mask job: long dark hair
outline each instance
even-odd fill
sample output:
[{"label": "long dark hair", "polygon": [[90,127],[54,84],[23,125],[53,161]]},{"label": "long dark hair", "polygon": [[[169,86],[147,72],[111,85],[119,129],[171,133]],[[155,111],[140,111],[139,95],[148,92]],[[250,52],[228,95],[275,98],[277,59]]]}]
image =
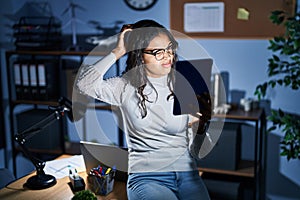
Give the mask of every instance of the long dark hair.
[{"label": "long dark hair", "polygon": [[[157,95],[157,92],[154,87],[149,81],[146,75],[145,69],[145,65],[143,62],[143,51],[149,44],[152,39],[161,34],[168,36],[174,48],[177,49],[178,44],[173,36],[165,27],[158,23],[152,20],[142,20],[131,25],[132,31],[126,33],[125,38],[125,43],[126,49],[128,53],[127,56],[126,67],[124,77],[129,81],[132,86],[136,88],[137,96],[139,100],[138,105],[140,109],[142,117],[143,119],[147,114],[147,110],[145,104],[146,100],[149,102],[147,95],[143,93],[145,87],[148,83],[152,87]],[[171,71],[168,75],[168,87],[170,91],[170,95],[168,95],[168,99],[173,96],[172,83],[174,83],[174,66],[177,60],[177,56],[175,53]]]}]

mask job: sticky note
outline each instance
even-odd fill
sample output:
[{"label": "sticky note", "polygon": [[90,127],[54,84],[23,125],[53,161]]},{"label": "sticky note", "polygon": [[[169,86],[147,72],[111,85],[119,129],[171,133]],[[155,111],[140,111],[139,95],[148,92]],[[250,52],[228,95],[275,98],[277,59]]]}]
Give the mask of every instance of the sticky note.
[{"label": "sticky note", "polygon": [[237,15],[237,19],[244,20],[249,20],[249,14],[250,14],[248,10],[244,8],[238,8]]}]

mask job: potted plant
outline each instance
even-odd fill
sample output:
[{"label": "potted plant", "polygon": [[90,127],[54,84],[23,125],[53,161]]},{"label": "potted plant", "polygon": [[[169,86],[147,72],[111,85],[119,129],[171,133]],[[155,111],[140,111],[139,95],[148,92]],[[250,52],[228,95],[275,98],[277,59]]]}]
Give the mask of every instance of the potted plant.
[{"label": "potted plant", "polygon": [[[299,90],[300,84],[300,13],[297,13],[293,16],[288,16],[288,14],[283,11],[274,11],[271,13],[270,20],[275,24],[285,26],[285,34],[281,36],[277,36],[271,39],[268,47],[273,53],[272,57],[268,59],[268,74],[269,80],[257,86],[254,94],[261,100],[266,94],[267,88],[274,88],[277,86],[287,87],[293,90]],[[281,150],[281,156],[286,156],[287,160],[294,159],[300,159],[300,118],[294,114],[288,113],[279,108],[278,110],[272,110],[271,114],[267,118],[273,125],[266,131],[269,132],[278,129],[283,132],[284,136],[280,144]]]}]

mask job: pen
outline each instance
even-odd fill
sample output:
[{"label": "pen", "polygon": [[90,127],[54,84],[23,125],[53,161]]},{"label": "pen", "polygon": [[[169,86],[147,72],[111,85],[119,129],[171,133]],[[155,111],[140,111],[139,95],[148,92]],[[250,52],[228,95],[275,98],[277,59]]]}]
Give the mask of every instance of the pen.
[{"label": "pen", "polygon": [[93,170],[93,173],[97,176],[101,176],[101,175],[97,170]]},{"label": "pen", "polygon": [[109,168],[107,169],[105,174],[109,174],[111,170],[111,168]]}]

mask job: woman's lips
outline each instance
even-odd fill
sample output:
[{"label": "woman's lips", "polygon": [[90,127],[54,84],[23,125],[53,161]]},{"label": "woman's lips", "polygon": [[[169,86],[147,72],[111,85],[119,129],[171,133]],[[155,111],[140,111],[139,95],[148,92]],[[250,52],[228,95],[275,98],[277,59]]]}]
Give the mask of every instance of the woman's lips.
[{"label": "woman's lips", "polygon": [[166,68],[167,68],[171,67],[171,63],[166,63],[161,65]]}]

